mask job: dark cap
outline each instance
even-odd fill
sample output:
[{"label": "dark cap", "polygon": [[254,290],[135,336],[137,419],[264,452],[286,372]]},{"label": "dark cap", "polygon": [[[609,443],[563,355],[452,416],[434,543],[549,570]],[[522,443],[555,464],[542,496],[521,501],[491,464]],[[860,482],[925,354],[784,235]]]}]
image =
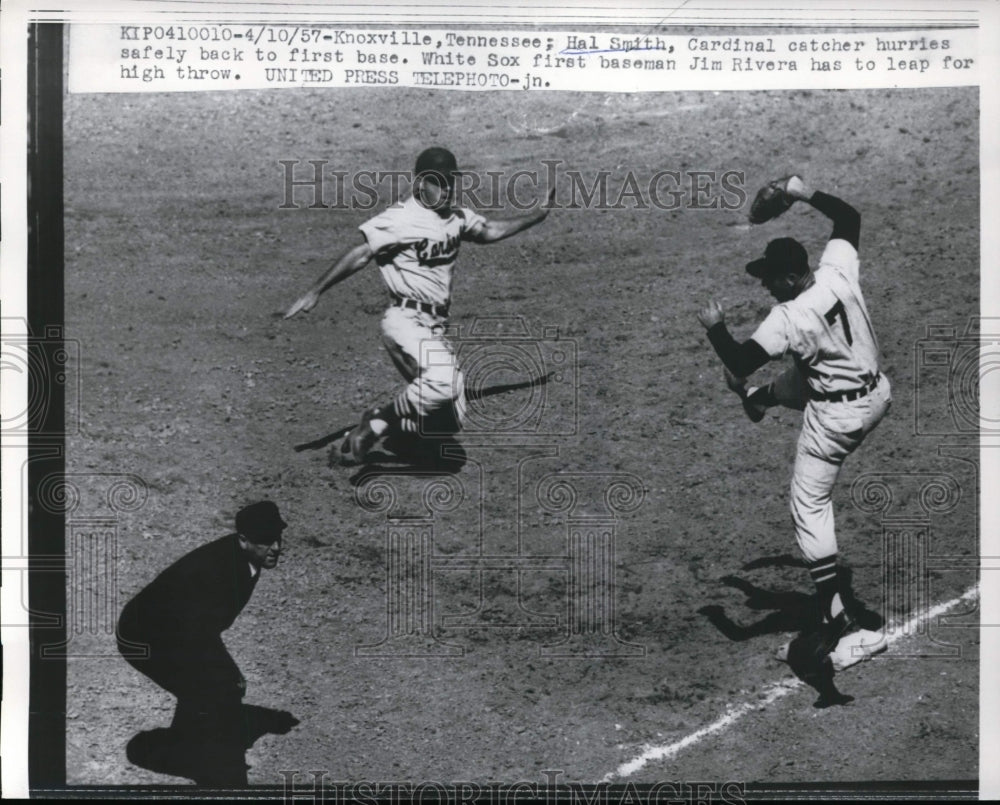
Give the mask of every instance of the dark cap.
[{"label": "dark cap", "polygon": [[261,501],[245,507],[238,511],[235,518],[235,524],[237,532],[252,542],[268,544],[280,538],[282,530],[288,525],[282,520],[277,505],[270,501]]},{"label": "dark cap", "polygon": [[808,270],[808,256],[804,247],[796,239],[786,237],[772,240],[767,244],[764,256],[747,264],[745,269],[751,276],[760,279],[776,274],[793,273],[800,275],[805,274]]},{"label": "dark cap", "polygon": [[415,172],[416,177],[427,175],[431,178],[442,180],[449,185],[453,184],[459,172],[455,156],[447,149],[440,147],[432,147],[421,152],[416,161]]}]

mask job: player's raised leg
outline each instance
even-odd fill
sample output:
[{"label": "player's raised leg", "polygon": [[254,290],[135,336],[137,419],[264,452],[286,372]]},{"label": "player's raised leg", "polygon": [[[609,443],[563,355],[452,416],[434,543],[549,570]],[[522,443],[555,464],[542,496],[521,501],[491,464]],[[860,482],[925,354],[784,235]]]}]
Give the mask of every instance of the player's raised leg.
[{"label": "player's raised leg", "polygon": [[439,414],[448,414],[448,426],[434,428],[435,435],[458,432],[464,413],[464,382],[452,346],[445,336],[443,322],[425,312],[393,306],[385,313],[382,324],[384,345],[397,368],[410,383],[387,403],[366,411],[360,423],[345,439],[341,448],[341,462],[349,465],[361,462],[381,438],[402,434],[418,437],[423,434],[423,424],[433,417],[444,419]]}]

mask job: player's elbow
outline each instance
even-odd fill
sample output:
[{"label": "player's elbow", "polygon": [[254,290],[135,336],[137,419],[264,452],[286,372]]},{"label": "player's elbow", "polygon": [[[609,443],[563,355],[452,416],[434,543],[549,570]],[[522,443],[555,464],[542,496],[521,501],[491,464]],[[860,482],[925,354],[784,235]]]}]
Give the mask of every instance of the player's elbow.
[{"label": "player's elbow", "polygon": [[726,367],[737,377],[749,377],[768,362],[770,358],[766,351],[754,340],[750,339],[739,346],[726,363]]},{"label": "player's elbow", "polygon": [[503,233],[498,229],[494,227],[486,227],[481,231],[475,241],[481,244],[488,244],[493,243],[499,240],[503,237]]},{"label": "player's elbow", "polygon": [[373,254],[367,244],[363,244],[360,246],[356,247],[346,255],[342,262],[342,268],[348,274],[358,271],[366,266],[372,258]]},{"label": "player's elbow", "polygon": [[488,222],[482,229],[479,234],[478,242],[484,244],[493,243],[503,239],[512,234],[512,230],[510,226],[503,222]]},{"label": "player's elbow", "polygon": [[838,218],[835,224],[833,233],[831,237],[846,240],[857,250],[860,238],[861,217],[859,212],[849,207]]},{"label": "player's elbow", "polygon": [[748,377],[754,373],[758,367],[745,359],[737,357],[726,364],[726,368],[731,372],[738,377],[744,378]]}]

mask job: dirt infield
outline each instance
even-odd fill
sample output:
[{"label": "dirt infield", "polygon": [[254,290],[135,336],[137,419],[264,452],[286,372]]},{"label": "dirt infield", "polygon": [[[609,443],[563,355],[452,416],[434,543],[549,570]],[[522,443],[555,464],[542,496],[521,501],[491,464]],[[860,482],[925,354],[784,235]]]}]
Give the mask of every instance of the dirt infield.
[{"label": "dirt infield", "polygon": [[[300,723],[285,735],[265,734],[247,754],[251,783],[281,783],[280,770],[328,770],[334,780],[545,780],[544,769],[593,783],[651,746],[676,742],[792,675],[771,656],[808,610],[812,584],[797,558],[786,502],[799,413],[775,409],[756,427],[745,419],[694,314],[710,296],[724,301],[732,330],[744,339],[769,308],[769,296],[741,269],[773,236],[794,234],[816,258],[830,230],[823,217],[799,204],[778,222],[750,230],[743,207],[695,209],[690,185],[677,203],[652,204],[647,188],[656,171],[742,173],[748,195],[769,178],[795,171],[862,211],[861,278],[895,396],[891,414],[845,467],[835,497],[841,553],[860,601],[899,624],[924,607],[959,597],[976,583],[977,460],[961,421],[949,419],[948,384],[920,350],[961,340],[928,324],[964,329],[979,310],[979,122],[976,90],[671,93],[651,95],[471,93],[400,90],[67,96],[65,109],[66,328],[80,349],[80,432],[68,440],[67,468],[97,503],[79,514],[100,516],[109,475],[135,475],[142,499],[115,514],[118,607],[179,555],[228,532],[236,509],[263,496],[278,502],[287,521],[285,554],[224,639],[248,680],[247,702],[291,712]],[[378,339],[386,296],[372,267],[335,288],[305,318],[275,319],[357,235],[372,210],[310,208],[310,189],[298,186],[289,206],[282,160],[296,160],[295,179],[310,175],[309,160],[327,160],[326,171],[410,170],[416,153],[431,144],[447,145],[470,172],[548,170],[541,160],[557,160],[557,201],[568,202],[572,170],[591,183],[606,169],[613,203],[632,174],[640,190],[617,209],[556,209],[540,227],[496,246],[462,246],[451,313],[469,355],[506,355],[474,377],[481,427],[459,437],[462,467],[411,474],[396,466],[373,474],[328,466],[326,447],[293,450],[337,431],[400,385]],[[948,625],[932,622],[837,680],[853,705],[814,710],[815,693],[805,686],[665,762],[646,764],[632,780],[876,781],[974,779],[978,762],[978,650],[974,604]],[[124,747],[135,733],[168,723],[174,700],[121,661],[105,628],[74,636],[69,667],[68,780],[82,785],[181,782],[128,764]],[[543,387],[507,389],[530,369],[555,373]],[[393,588],[395,572],[409,573],[410,588]],[[71,575],[71,595],[94,582]],[[518,198],[535,196],[524,180]]]}]

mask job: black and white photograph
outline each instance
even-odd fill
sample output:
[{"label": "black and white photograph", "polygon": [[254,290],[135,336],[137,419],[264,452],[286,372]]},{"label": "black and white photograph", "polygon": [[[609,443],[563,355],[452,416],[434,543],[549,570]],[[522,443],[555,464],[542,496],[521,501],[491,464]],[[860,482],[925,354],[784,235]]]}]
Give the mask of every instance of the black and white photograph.
[{"label": "black and white photograph", "polygon": [[[989,214],[996,155],[995,2],[858,10],[820,1],[773,9],[601,4],[432,6],[137,2],[50,7],[22,2],[5,15],[3,79],[3,504],[4,796],[189,796],[497,802],[534,797],[612,805],[623,801],[740,802],[764,798],[977,798],[997,789],[986,759],[996,674],[988,657],[993,511],[1000,335]],[[19,55],[28,96],[14,100],[10,62]]]}]

